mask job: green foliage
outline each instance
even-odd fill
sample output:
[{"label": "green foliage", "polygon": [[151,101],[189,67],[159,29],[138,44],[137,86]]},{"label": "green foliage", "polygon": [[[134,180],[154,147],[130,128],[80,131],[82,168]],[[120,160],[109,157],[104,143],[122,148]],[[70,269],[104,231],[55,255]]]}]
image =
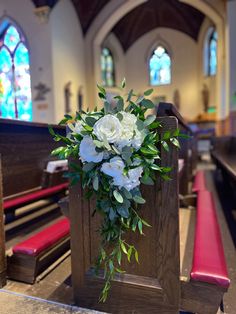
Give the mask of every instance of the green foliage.
[{"label": "green foliage", "polygon": [[[146,185],[154,185],[155,181],[158,176],[165,180],[170,180],[171,167],[162,167],[160,162],[161,150],[169,151],[169,146],[173,145],[179,148],[178,137],[186,137],[178,129],[173,132],[168,131],[164,132],[160,132],[162,126],[160,122],[156,120],[156,116],[152,115],[146,116],[148,109],[154,109],[154,103],[145,97],[153,93],[153,89],[149,89],[144,92],[144,95],[138,96],[131,89],[126,97],[118,95],[113,98],[117,106],[112,105],[107,99],[107,94],[105,88],[97,84],[98,90],[98,95],[103,103],[103,107],[100,111],[96,108],[91,112],[77,112],[74,118],[69,115],[65,115],[60,124],[66,124],[71,131],[66,137],[55,133],[51,125],[48,130],[56,142],[62,142],[61,146],[52,151],[52,155],[62,159],[70,157],[76,161],[70,163],[70,170],[66,175],[72,185],[76,184],[80,181],[82,187],[85,191],[85,198],[89,199],[92,197],[96,197],[96,203],[93,215],[99,213],[102,218],[102,223],[99,230],[101,238],[101,245],[99,255],[95,267],[95,273],[98,273],[103,268],[105,283],[100,296],[100,302],[105,302],[108,296],[112,281],[117,273],[123,273],[124,271],[121,267],[122,259],[127,259],[130,263],[134,261],[139,262],[139,255],[137,250],[134,245],[125,241],[125,235],[128,231],[137,232],[143,236],[146,227],[151,227],[139,214],[140,207],[147,201],[142,197],[139,186],[129,191],[123,187],[114,186],[112,178],[101,171],[101,167],[103,163],[116,156],[121,157],[125,165],[123,175],[128,176],[130,170],[137,168],[137,166],[141,166],[143,170],[140,182]],[[93,132],[93,127],[97,120],[108,114],[114,114],[122,123],[123,117],[122,110],[134,114],[137,118],[136,126],[138,130],[144,138],[141,146],[138,150],[128,145],[121,150],[112,143],[110,143],[104,138],[100,141]],[[80,144],[84,136],[90,136],[94,143],[96,152],[105,152],[109,155],[108,159],[97,163],[93,162],[77,162],[80,150]],[[75,126],[76,123],[81,124],[81,129],[80,133],[76,133]],[[125,78],[121,84],[123,93],[126,86]]]}]

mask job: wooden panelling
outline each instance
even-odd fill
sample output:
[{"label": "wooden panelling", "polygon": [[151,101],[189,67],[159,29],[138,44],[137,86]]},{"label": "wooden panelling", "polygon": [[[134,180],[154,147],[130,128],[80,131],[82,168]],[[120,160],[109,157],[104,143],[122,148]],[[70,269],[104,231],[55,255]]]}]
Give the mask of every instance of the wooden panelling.
[{"label": "wooden panelling", "polygon": [[[54,142],[52,137],[49,133],[47,124],[23,122],[12,120],[0,119],[0,153],[2,157],[3,187],[3,193],[4,197],[15,194],[38,187],[40,186],[44,168],[49,160],[56,159],[49,156],[52,150],[61,144]],[[57,132],[65,134],[65,128],[55,126]]]},{"label": "wooden panelling", "polygon": [[5,248],[5,241],[4,222],[3,201],[2,192],[2,181],[1,162],[1,154],[0,157],[0,288],[2,288],[6,283],[6,267]]},{"label": "wooden panelling", "polygon": [[[122,264],[126,270],[126,276],[121,280],[115,280],[108,300],[105,304],[97,303],[104,279],[87,275],[95,257],[99,243],[98,229],[99,221],[98,216],[90,217],[94,207],[94,203],[85,201],[80,184],[71,187],[69,191],[70,206],[71,228],[72,272],[72,279],[75,301],[78,305],[114,313],[154,313],[178,313],[180,296],[179,265],[179,225],[178,202],[178,150],[172,145],[169,154],[161,148],[161,166],[171,166],[172,170],[170,174],[172,180],[167,182],[159,179],[153,187],[143,187],[143,194],[147,202],[142,207],[142,216],[151,224],[152,228],[145,228],[145,237],[127,233],[126,239],[127,243],[134,243],[140,254],[140,262],[139,266],[135,262]],[[173,117],[158,118],[162,123],[161,133],[167,130],[176,130],[178,121]]]}]

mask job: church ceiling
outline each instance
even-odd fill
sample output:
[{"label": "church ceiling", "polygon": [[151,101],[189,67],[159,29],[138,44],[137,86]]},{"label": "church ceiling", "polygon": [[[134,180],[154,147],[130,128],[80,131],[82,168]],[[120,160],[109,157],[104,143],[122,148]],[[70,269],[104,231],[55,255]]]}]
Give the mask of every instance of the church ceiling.
[{"label": "church ceiling", "polygon": [[[115,26],[112,31],[113,31],[119,40],[125,52],[138,38],[139,38],[146,33],[158,27],[165,27],[175,29],[185,33],[195,40],[197,40],[200,28],[203,22],[204,16],[201,12],[189,5],[182,3],[178,0],[148,0],[148,1],[137,7],[123,17]],[[85,35],[93,21],[99,13],[110,0],[71,0],[77,13],[82,29],[84,35]],[[36,7],[47,5],[52,8],[59,0],[32,0]]]},{"label": "church ceiling", "polygon": [[202,24],[204,17],[202,13],[191,6],[187,5],[176,0],[150,0],[136,8],[122,18],[113,29],[113,31],[121,43],[125,51],[139,38],[146,33],[158,27],[165,27],[178,30],[190,36],[195,40],[197,40],[200,28]]}]

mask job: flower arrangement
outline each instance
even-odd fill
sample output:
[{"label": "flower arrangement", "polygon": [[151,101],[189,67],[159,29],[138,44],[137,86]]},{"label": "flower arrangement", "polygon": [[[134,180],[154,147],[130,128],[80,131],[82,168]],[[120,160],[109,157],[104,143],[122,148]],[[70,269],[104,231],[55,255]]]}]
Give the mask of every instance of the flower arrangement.
[{"label": "flower arrangement", "polygon": [[[121,266],[122,258],[127,258],[130,263],[132,258],[139,264],[139,257],[138,252],[133,243],[126,243],[125,236],[128,231],[139,232],[142,236],[144,226],[151,227],[139,214],[139,206],[146,202],[142,196],[140,187],[141,183],[147,185],[153,185],[157,175],[166,180],[170,179],[168,175],[172,168],[159,167],[160,153],[158,148],[161,144],[167,152],[171,143],[179,148],[178,136],[180,136],[179,129],[172,133],[167,130],[161,138],[157,130],[162,127],[154,115],[145,116],[148,109],[153,109],[154,105],[151,100],[147,98],[153,91],[152,89],[145,91],[143,96],[136,96],[132,89],[126,97],[118,96],[114,97],[115,105],[107,101],[106,91],[103,87],[98,85],[99,92],[98,94],[104,105],[101,110],[77,112],[75,118],[67,114],[59,124],[66,124],[69,131],[66,137],[56,134],[50,126],[49,129],[55,141],[63,141],[65,145],[54,150],[52,154],[62,159],[72,156],[76,159],[80,159],[81,163],[71,163],[72,170],[68,175],[71,180],[71,184],[75,184],[80,180],[87,198],[96,197],[96,207],[94,211],[104,217],[100,228],[101,246],[95,267],[97,271],[103,267],[105,283],[100,296],[100,301],[105,302],[115,274],[124,272]],[[125,78],[120,86],[122,91],[125,87]]]}]

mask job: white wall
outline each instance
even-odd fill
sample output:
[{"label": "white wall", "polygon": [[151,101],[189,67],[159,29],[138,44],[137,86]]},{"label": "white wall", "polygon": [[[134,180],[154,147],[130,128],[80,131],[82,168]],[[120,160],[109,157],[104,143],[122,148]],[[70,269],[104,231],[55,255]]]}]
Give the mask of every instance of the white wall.
[{"label": "white wall", "polygon": [[40,25],[36,17],[33,12],[34,10],[34,6],[32,2],[28,0],[22,0],[18,1],[14,0],[0,0],[0,18],[5,15],[14,20],[21,28],[27,38],[30,52],[31,72],[32,100],[33,99],[33,120],[41,122],[54,122],[54,109],[53,102],[54,104],[53,92],[48,93],[46,96],[46,101],[42,102],[49,106],[44,110],[39,109],[40,102],[34,101],[34,98],[36,94],[34,87],[40,82],[45,83],[49,88],[53,88],[52,80],[51,63],[52,65],[51,44],[51,39],[50,28],[48,24]]},{"label": "white wall", "polygon": [[127,87],[131,88],[140,93],[149,88],[148,61],[149,56],[155,43],[160,43],[164,42],[168,45],[172,59],[172,81],[170,85],[165,85],[154,87],[154,91],[153,96],[166,96],[166,101],[173,102],[173,96],[175,89],[179,90],[181,99],[180,110],[183,116],[193,120],[201,111],[201,104],[199,103],[200,95],[198,80],[198,47],[196,42],[191,38],[183,33],[175,30],[164,28],[158,28],[146,34],[137,40],[128,50],[126,56],[126,71]]},{"label": "white wall", "polygon": [[[72,81],[71,88],[72,95],[71,100],[72,113],[76,111],[78,107],[77,97],[79,86],[83,85],[83,92],[84,96],[86,93],[84,57],[84,42],[82,33],[78,18],[75,11],[74,7],[70,1],[66,0],[60,0],[58,4],[53,9],[50,17],[51,37],[52,43],[53,81],[55,108],[55,118],[57,122],[62,119],[65,112],[64,89],[66,82]],[[86,99],[84,99],[84,103],[86,106]]]}]

